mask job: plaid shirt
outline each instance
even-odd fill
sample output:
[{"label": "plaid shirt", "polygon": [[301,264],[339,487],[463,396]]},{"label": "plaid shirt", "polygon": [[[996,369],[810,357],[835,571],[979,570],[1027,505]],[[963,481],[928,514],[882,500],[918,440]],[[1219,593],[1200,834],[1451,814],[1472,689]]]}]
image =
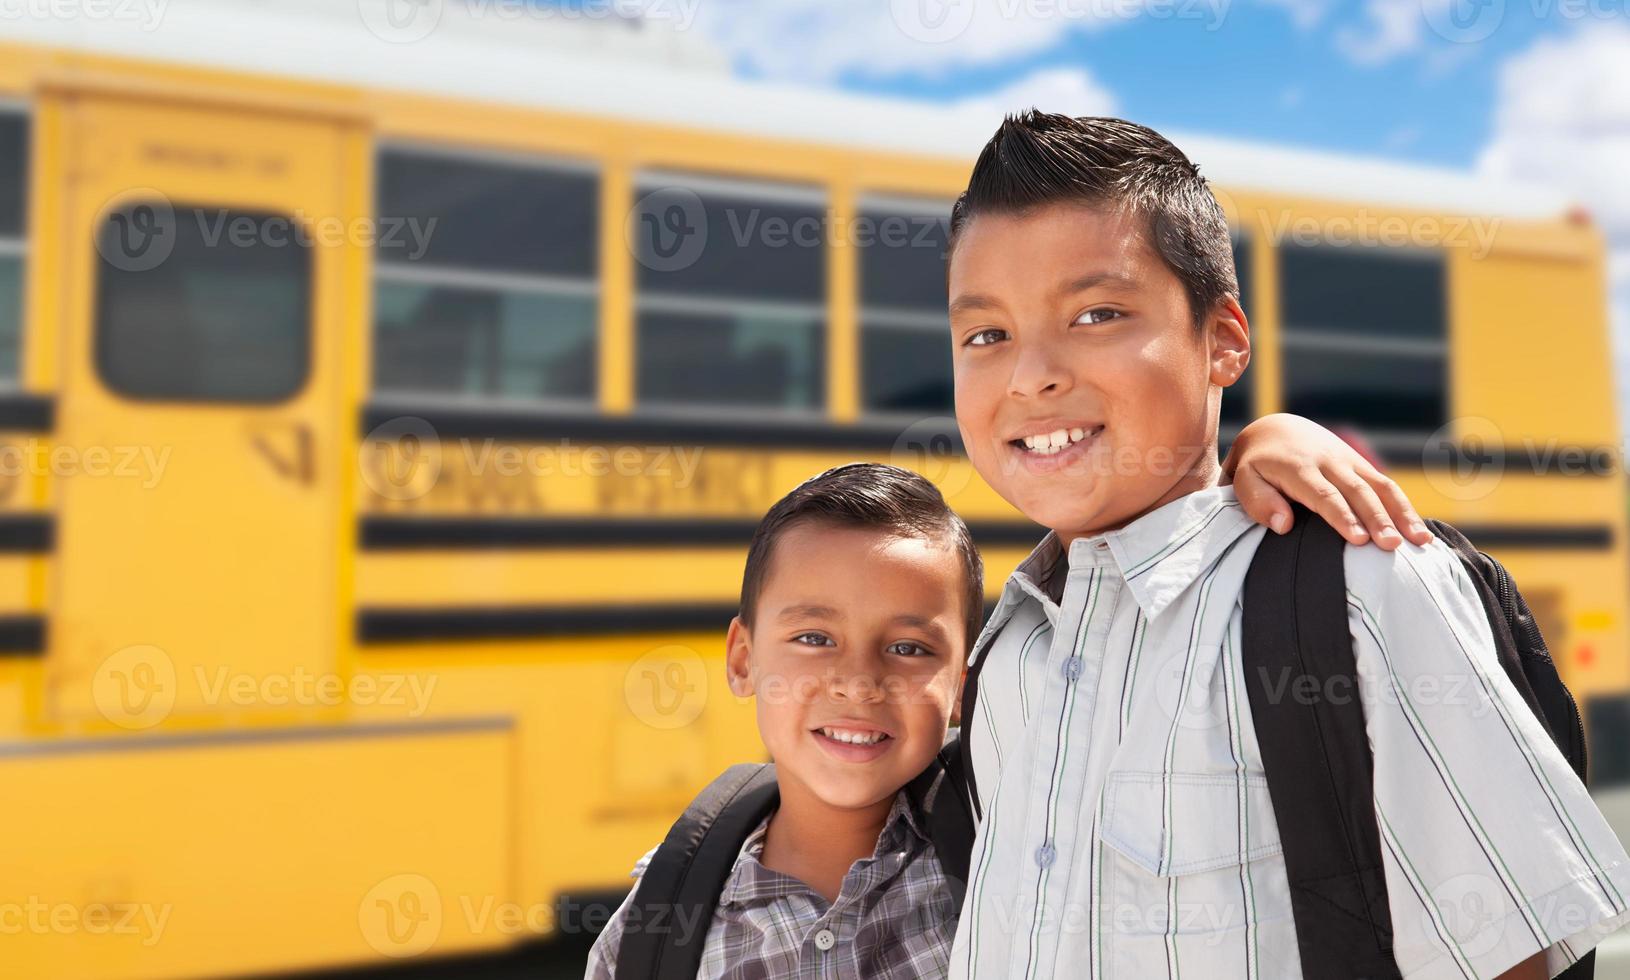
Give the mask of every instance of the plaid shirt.
[{"label": "plaid shirt", "polygon": [[[710,978],[798,980],[805,978],[914,978],[946,975],[956,922],[952,895],[921,821],[903,790],[897,796],[872,856],[855,861],[843,879],[837,900],[830,904],[800,879],[765,867],[759,860],[770,820],[762,821],[745,841],[722,893],[707,936],[698,977]],[[632,891],[597,939],[589,955],[585,980],[610,980],[616,973],[616,959],[633,895]],[[632,877],[641,876],[655,848],[636,864]]]}]

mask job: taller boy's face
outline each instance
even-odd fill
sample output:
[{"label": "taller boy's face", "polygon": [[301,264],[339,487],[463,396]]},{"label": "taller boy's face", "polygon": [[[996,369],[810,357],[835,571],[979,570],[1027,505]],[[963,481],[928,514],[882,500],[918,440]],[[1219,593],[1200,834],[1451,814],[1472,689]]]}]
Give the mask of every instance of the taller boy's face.
[{"label": "taller boy's face", "polygon": [[[1235,377],[1212,326],[1196,330],[1183,284],[1148,243],[1145,218],[1072,204],[1047,207],[1025,215],[981,214],[963,227],[948,269],[957,419],[972,463],[993,488],[1030,518],[1067,538],[1117,527],[1153,507],[1215,481],[1215,435],[1220,389]],[[1223,347],[1245,344],[1243,322],[1236,336],[1220,338]]]}]

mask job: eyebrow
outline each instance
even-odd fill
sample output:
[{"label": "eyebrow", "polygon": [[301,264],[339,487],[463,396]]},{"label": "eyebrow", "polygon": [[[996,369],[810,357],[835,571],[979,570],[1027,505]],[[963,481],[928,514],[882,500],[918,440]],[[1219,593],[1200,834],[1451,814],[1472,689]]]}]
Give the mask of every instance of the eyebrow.
[{"label": "eyebrow", "polygon": [[816,604],[799,604],[782,608],[778,614],[778,618],[782,620],[804,618],[840,618],[838,611],[833,607]]},{"label": "eyebrow", "polygon": [[[842,618],[838,610],[833,607],[816,604],[800,604],[785,607],[779,611],[777,618],[781,620],[793,620],[803,618],[830,619],[838,619]],[[912,614],[900,614],[890,620],[891,624],[916,628],[935,635],[942,642],[948,638],[947,632],[936,620]]]},{"label": "eyebrow", "polygon": [[[1135,286],[1137,281],[1133,276],[1118,272],[1102,272],[1082,275],[1062,285],[1055,293],[1060,296],[1069,295],[1100,286],[1127,288]],[[990,310],[1000,308],[1001,304],[992,297],[981,294],[968,294],[957,298],[948,305],[948,313],[952,318],[961,313]]]}]

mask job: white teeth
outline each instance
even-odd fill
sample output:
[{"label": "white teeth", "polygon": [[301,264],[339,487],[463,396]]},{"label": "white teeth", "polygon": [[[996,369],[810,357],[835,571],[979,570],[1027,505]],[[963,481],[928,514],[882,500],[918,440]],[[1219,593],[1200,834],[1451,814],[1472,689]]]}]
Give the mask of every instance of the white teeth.
[{"label": "white teeth", "polygon": [[826,736],[835,740],[853,744],[867,745],[874,744],[886,737],[884,733],[875,731],[867,732],[835,728],[820,728],[821,733]]},{"label": "white teeth", "polygon": [[1080,441],[1097,432],[1100,428],[1088,429],[1076,427],[1067,429],[1060,429],[1047,433],[1022,437],[1022,442],[1028,450],[1044,455],[1052,455],[1072,444]]}]

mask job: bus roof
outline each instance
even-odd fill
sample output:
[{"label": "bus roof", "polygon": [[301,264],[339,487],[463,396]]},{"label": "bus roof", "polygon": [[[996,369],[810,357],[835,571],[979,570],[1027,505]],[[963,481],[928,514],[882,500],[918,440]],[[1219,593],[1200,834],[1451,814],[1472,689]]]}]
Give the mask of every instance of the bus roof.
[{"label": "bus roof", "polygon": [[[691,32],[639,21],[529,16],[516,0],[417,0],[441,16],[435,30],[408,43],[386,39],[365,21],[362,11],[381,17],[384,5],[402,0],[139,0],[107,7],[154,10],[156,25],[132,16],[21,17],[6,22],[7,34],[21,41],[80,51],[301,78],[331,83],[564,111],[814,143],[971,161],[999,120],[995,110],[864,95],[793,84],[732,78],[726,57]],[[1415,208],[1436,212],[1560,218],[1571,202],[1555,189],[1440,167],[1168,131],[1208,178],[1231,190],[1257,190],[1325,200]]]}]

